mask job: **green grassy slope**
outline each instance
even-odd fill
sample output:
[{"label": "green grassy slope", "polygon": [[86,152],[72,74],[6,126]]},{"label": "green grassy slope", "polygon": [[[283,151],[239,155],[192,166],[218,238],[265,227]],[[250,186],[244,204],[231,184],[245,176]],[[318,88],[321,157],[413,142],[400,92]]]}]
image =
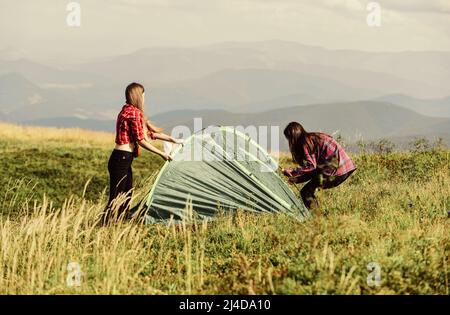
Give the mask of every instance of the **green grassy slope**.
[{"label": "green grassy slope", "polygon": [[[5,187],[11,180],[22,179],[36,186],[34,190],[36,195],[42,198],[44,193],[59,206],[71,194],[82,197],[85,185],[89,180],[85,195],[87,200],[97,200],[103,191],[109,189],[109,177],[107,167],[108,159],[112,149],[103,146],[93,147],[78,147],[63,142],[46,146],[42,144],[28,144],[24,142],[2,141],[0,143],[0,153],[4,161],[0,165],[0,170],[3,175],[0,179],[0,186]],[[137,182],[151,176],[161,167],[164,162],[161,158],[144,153],[133,162],[133,171]]]},{"label": "green grassy slope", "polygon": [[[445,211],[450,210],[450,152],[439,150],[418,153],[360,154],[354,156],[359,170],[339,188],[319,192],[323,215],[301,224],[283,215],[252,215],[240,213],[235,217],[222,217],[211,223],[188,227],[141,226],[129,221],[105,228],[95,226],[95,216],[99,214],[106,201],[105,190],[108,184],[107,162],[111,149],[108,145],[81,145],[61,139],[46,143],[20,140],[1,140],[0,145],[1,164],[0,201],[0,271],[0,293],[102,293],[149,294],[180,293],[347,294],[449,294],[450,260],[450,222]],[[138,190],[144,191],[143,182],[158,170],[164,161],[146,152],[133,165]],[[79,288],[67,285],[68,262],[78,262],[83,273]],[[367,284],[369,262],[377,262],[381,268],[381,286],[372,287]],[[282,166],[291,165],[290,159],[282,158]],[[82,199],[85,183],[90,179],[86,194]]]}]

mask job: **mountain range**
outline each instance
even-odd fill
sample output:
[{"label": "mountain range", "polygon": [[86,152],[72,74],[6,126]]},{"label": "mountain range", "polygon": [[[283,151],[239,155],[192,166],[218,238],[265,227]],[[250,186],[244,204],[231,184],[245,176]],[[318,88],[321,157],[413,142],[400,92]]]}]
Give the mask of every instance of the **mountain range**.
[{"label": "mountain range", "polygon": [[[441,137],[450,145],[450,118],[439,118],[425,116],[399,106],[383,102],[367,101],[365,102],[352,102],[328,104],[305,105],[255,113],[238,113],[221,110],[181,110],[168,112],[153,116],[153,122],[170,133],[175,127],[186,126],[192,133],[198,129],[216,125],[222,125],[241,126],[251,132],[253,125],[258,132],[258,136],[263,135],[264,130],[268,131],[266,139],[270,144],[271,134],[271,127],[278,127],[278,139],[282,149],[286,151],[287,145],[283,137],[283,128],[291,121],[301,122],[308,131],[321,131],[329,134],[342,136],[349,143],[355,143],[359,140],[372,141],[383,138],[394,139],[400,143],[406,143],[415,138],[425,137],[431,140]],[[102,121],[72,117],[60,117],[58,118],[37,120],[24,122],[23,124],[65,127],[76,127],[114,132],[115,120],[102,120]],[[194,118],[201,118],[201,127],[194,124]],[[186,135],[173,134],[177,137]]]},{"label": "mountain range", "polygon": [[450,134],[447,127],[450,114],[450,52],[370,52],[347,50],[334,50],[282,41],[264,41],[260,42],[229,42],[197,47],[152,47],[139,50],[133,53],[75,65],[69,64],[63,68],[44,65],[25,59],[12,60],[0,55],[0,119],[19,123],[84,127],[99,130],[112,130],[111,124],[124,102],[123,89],[131,81],[142,82],[146,87],[146,111],[152,120],[168,128],[191,121],[193,117],[202,117],[205,123],[225,124],[282,125],[291,120],[303,121],[309,129],[333,131],[339,130],[350,138],[360,134],[368,138]]}]

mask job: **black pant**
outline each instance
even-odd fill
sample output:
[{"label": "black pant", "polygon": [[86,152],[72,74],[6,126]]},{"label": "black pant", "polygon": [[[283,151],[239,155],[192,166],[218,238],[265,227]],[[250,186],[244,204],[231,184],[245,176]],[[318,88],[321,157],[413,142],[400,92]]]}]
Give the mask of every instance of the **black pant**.
[{"label": "black pant", "polygon": [[126,199],[118,208],[117,216],[120,216],[123,212],[128,210],[132,193],[132,170],[131,165],[133,161],[134,157],[132,152],[123,151],[114,149],[110,157],[108,164],[108,169],[110,177],[110,191],[108,205],[103,217],[103,222],[106,223],[111,219],[114,200],[120,195],[126,194]]},{"label": "black pant", "polygon": [[318,188],[327,189],[331,188],[336,187],[345,181],[354,171],[354,170],[340,176],[328,176],[318,173],[313,173],[310,180],[301,190],[301,196],[303,201],[305,205],[308,209],[314,209],[318,207],[318,203],[315,197],[315,190]]}]

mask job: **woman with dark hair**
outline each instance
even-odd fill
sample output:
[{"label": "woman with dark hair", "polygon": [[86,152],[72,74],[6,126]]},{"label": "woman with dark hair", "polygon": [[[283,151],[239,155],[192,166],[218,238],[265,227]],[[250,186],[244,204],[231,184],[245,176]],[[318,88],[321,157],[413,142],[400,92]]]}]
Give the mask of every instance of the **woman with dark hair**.
[{"label": "woman with dark hair", "polygon": [[[126,103],[118,115],[116,125],[116,130],[115,147],[110,157],[108,164],[108,168],[110,176],[110,194],[108,204],[102,219],[102,224],[107,224],[111,217],[113,208],[118,208],[117,218],[125,211],[128,210],[131,197],[132,183],[132,170],[131,166],[133,159],[139,156],[141,146],[149,151],[157,154],[166,160],[172,160],[171,156],[155,147],[150,143],[150,139],[155,140],[157,139],[174,143],[181,144],[183,140],[178,140],[162,133],[162,129],[155,126],[149,122],[145,115],[144,109],[145,93],[144,87],[138,83],[132,83],[127,86],[125,93]],[[121,194],[125,194],[125,201],[119,205],[114,205],[114,200]]]},{"label": "woman with dark hair", "polygon": [[289,148],[293,159],[300,167],[292,169],[283,169],[283,173],[289,178],[289,183],[296,183],[309,182],[301,189],[301,196],[306,207],[312,210],[317,210],[318,203],[315,197],[315,190],[318,188],[329,189],[337,186],[344,182],[357,168],[353,161],[335,139],[325,133],[311,132],[307,132],[299,122],[290,122],[283,132],[289,143]]}]

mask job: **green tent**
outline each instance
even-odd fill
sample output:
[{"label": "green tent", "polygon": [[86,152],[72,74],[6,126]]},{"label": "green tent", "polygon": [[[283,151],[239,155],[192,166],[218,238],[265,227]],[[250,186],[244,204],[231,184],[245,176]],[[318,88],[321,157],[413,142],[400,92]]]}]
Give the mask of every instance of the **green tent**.
[{"label": "green tent", "polygon": [[[266,151],[248,136],[231,127],[216,127],[207,133],[204,129],[186,139],[183,146],[177,145],[172,152],[173,160],[165,163],[156,178],[145,204],[145,220],[147,224],[159,222],[167,222],[171,219],[178,221],[186,219],[193,214],[196,219],[211,219],[220,211],[230,212],[239,209],[255,212],[283,212],[288,213],[302,220],[309,216],[309,212],[288,186],[279,176],[277,163],[269,155]],[[188,214],[190,208],[192,213]]]}]

